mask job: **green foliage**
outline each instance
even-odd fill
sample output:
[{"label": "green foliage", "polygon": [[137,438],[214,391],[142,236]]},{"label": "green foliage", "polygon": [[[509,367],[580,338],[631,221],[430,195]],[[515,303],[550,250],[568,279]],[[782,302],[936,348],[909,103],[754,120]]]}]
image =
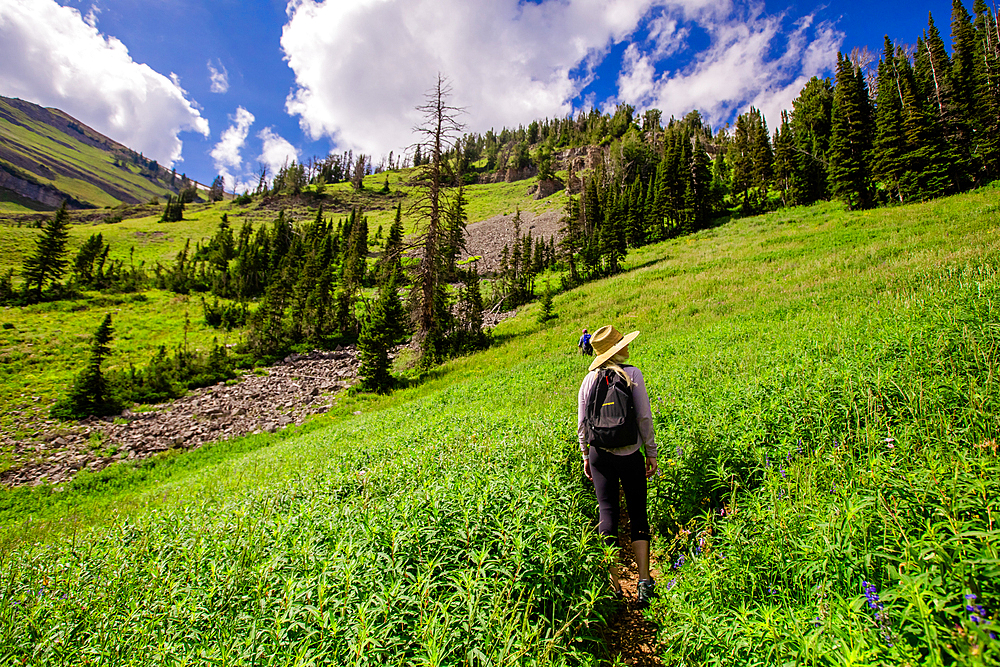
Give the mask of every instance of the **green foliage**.
[{"label": "green foliage", "polygon": [[90,357],[85,368],[77,377],[65,398],[54,405],[51,411],[53,416],[61,419],[111,415],[120,412],[124,406],[119,390],[102,369],[102,365],[111,352],[110,344],[114,334],[111,315],[107,314],[95,333],[92,340]]},{"label": "green foliage", "polygon": [[[162,465],[191,466],[171,477],[125,464],[85,477],[62,494],[40,489],[4,501],[40,515],[66,530],[37,540],[38,522],[18,523],[0,564],[9,602],[0,613],[2,652],[21,662],[67,664],[97,655],[116,663],[296,661],[297,655],[338,664],[364,664],[372,654],[391,664],[427,661],[461,665],[475,649],[497,664],[610,664],[603,624],[613,612],[605,576],[608,559],[593,530],[593,492],[579,473],[575,442],[575,397],[585,366],[565,343],[582,323],[601,319],[644,331],[632,351],[651,391],[663,476],[650,483],[661,599],[648,614],[660,626],[664,662],[751,664],[837,663],[844,647],[856,647],[855,663],[868,664],[995,661],[985,630],[964,611],[965,594],[995,614],[996,506],[998,403],[995,251],[989,231],[999,224],[994,188],[925,204],[857,213],[831,203],[745,220],[632,251],[620,274],[553,296],[560,318],[542,328],[531,306],[499,326],[493,349],[453,360],[390,396],[355,394],[318,430],[220,458],[178,455]],[[887,620],[875,620],[863,584],[875,584]],[[133,482],[128,502],[108,499]]]},{"label": "green foliage", "polygon": [[54,216],[46,222],[36,242],[34,252],[25,258],[22,273],[25,293],[33,300],[40,300],[43,288],[49,283],[60,280],[68,264],[68,259],[66,258],[69,222],[65,202]]},{"label": "green foliage", "polygon": [[540,303],[540,308],[538,318],[538,323],[543,324],[556,317],[553,307],[553,293],[550,285],[546,282],[546,287],[543,293]]},{"label": "green foliage", "polygon": [[175,222],[183,220],[184,216],[184,207],[186,202],[182,196],[174,197],[168,196],[160,222]]},{"label": "green foliage", "polygon": [[851,210],[870,208],[872,204],[871,184],[867,156],[872,144],[873,123],[871,106],[863,73],[860,68],[856,68],[846,56],[838,52],[838,64],[832,111],[832,127],[829,154],[829,182],[833,194],[844,201]]}]

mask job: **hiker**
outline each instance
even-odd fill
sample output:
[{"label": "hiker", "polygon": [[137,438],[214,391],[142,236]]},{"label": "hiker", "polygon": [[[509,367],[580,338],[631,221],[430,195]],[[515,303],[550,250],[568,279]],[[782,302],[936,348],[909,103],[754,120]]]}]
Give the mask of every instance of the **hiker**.
[{"label": "hiker", "polygon": [[578,347],[580,354],[591,356],[593,355],[593,348],[591,344],[591,335],[585,327],[578,342]]},{"label": "hiker", "polygon": [[[599,506],[599,532],[609,546],[616,546],[620,508],[620,488],[624,491],[630,524],[631,537],[639,579],[637,587],[638,602],[644,606],[654,594],[655,583],[649,573],[650,534],[647,513],[647,479],[657,472],[657,450],[649,399],[642,374],[638,368],[624,363],[629,357],[628,344],[640,334],[637,330],[624,336],[612,326],[608,325],[596,330],[590,341],[597,355],[590,365],[578,393],[578,435],[585,476],[593,482]],[[621,428],[607,429],[587,417],[589,402],[599,394],[604,406],[613,405],[611,396],[612,386],[626,393],[630,390],[634,410]],[[617,565],[611,565],[610,576],[615,596],[620,600],[623,596]],[[594,441],[602,441],[605,446],[599,448]]]}]

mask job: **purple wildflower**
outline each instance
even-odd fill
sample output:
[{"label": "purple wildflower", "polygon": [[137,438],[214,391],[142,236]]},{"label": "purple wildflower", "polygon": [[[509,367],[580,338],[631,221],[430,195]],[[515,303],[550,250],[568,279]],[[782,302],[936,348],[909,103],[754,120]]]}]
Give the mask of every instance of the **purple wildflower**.
[{"label": "purple wildflower", "polygon": [[880,600],[875,584],[865,581],[863,583],[864,593],[868,603],[869,608],[874,612],[873,616],[881,635],[888,646],[892,647],[892,635],[887,614],[885,612],[883,603]]}]

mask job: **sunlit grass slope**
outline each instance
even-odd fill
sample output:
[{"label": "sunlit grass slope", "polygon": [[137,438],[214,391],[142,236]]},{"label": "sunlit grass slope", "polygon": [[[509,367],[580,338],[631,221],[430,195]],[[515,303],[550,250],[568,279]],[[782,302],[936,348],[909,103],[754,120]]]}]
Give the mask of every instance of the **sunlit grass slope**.
[{"label": "sunlit grass slope", "polygon": [[[186,339],[192,348],[209,349],[213,337],[225,338],[226,334],[206,328],[199,295],[168,295],[151,289],[141,296],[91,294],[76,300],[0,310],[0,427],[9,426],[12,410],[28,410],[44,415],[85,361],[90,337],[107,313],[112,314],[117,332],[107,369],[127,368],[130,363],[142,367],[163,343],[172,348]],[[110,258],[152,272],[156,265],[170,267],[187,243],[191,251],[215,235],[224,214],[236,235],[246,220],[255,228],[271,224],[284,204],[288,218],[299,223],[314,220],[317,209],[308,205],[317,203],[307,197],[302,200],[278,200],[267,206],[242,206],[227,202],[188,204],[182,222],[160,223],[161,209],[144,209],[145,215],[117,220],[74,223],[69,229],[68,254],[71,259],[92,234],[101,234],[103,241],[111,246]],[[470,222],[518,209],[539,211],[558,206],[559,196],[535,202],[528,194],[530,181],[473,186],[465,192],[470,201]],[[12,270],[17,285],[25,256],[31,253],[41,232],[40,228],[10,224],[0,228],[0,275]],[[367,176],[365,193],[377,192],[388,177],[391,189],[409,191],[408,183],[412,170]],[[385,235],[394,218],[394,208],[366,209],[372,246],[379,226]],[[351,186],[345,183],[326,187],[326,193],[340,205],[351,201]],[[412,233],[421,222],[409,208],[414,197],[411,193],[402,200],[406,233]],[[346,219],[346,214],[326,207],[324,216],[337,222]],[[358,198],[378,201],[378,194]],[[230,334],[227,342],[234,342],[240,334]],[[5,465],[0,451],[0,470]],[[119,211],[107,212],[112,219]]]},{"label": "sunlit grass slope", "polygon": [[447,363],[422,384],[380,399],[360,397],[326,427],[121,492],[103,517],[93,515],[99,484],[65,493],[66,519],[51,527],[11,524],[1,570],[0,657],[37,664],[593,664],[605,660],[598,625],[611,607],[603,580],[603,554],[593,535],[594,500],[580,473],[575,444],[575,396],[587,362],[574,353],[578,330],[607,323],[643,332],[630,348],[651,392],[663,471],[650,488],[661,597],[648,614],[659,624],[666,664],[996,664],[997,650],[985,624],[997,610],[998,387],[994,374],[1000,329],[995,308],[1000,189],[993,187],[932,203],[857,214],[830,203],[744,220],[632,253],[626,273],[555,296],[555,321],[539,326],[534,305],[500,326],[493,349]]},{"label": "sunlit grass slope", "polygon": [[[164,197],[168,192],[168,188],[143,176],[136,165],[115,165],[116,155],[108,150],[97,148],[82,140],[81,135],[67,133],[27,113],[21,108],[5,99],[0,101],[0,139],[5,145],[5,149],[18,157],[18,163],[36,162],[41,168],[29,175],[36,183],[49,186],[84,203],[97,207],[114,206],[129,197],[137,201],[147,201],[153,197]],[[19,211],[24,207],[13,202],[0,202],[0,210]],[[11,167],[14,173],[25,173],[15,166]],[[40,110],[43,116],[53,113],[48,110]],[[60,118],[69,118],[56,111]]]}]

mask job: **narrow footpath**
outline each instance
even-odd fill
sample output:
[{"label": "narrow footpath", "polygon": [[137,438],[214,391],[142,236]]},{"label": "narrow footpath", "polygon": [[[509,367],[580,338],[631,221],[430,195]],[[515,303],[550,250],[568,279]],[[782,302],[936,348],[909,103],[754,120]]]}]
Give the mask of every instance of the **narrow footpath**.
[{"label": "narrow footpath", "polygon": [[[656,650],[656,629],[654,624],[646,620],[644,612],[637,604],[637,590],[638,572],[630,539],[629,522],[623,497],[619,533],[620,559],[619,558],[620,580],[625,598],[617,614],[609,622],[606,640],[612,662],[620,655],[620,661],[616,664],[624,664],[636,667],[660,667],[662,663]],[[651,552],[650,572],[659,589],[662,583]]]}]

